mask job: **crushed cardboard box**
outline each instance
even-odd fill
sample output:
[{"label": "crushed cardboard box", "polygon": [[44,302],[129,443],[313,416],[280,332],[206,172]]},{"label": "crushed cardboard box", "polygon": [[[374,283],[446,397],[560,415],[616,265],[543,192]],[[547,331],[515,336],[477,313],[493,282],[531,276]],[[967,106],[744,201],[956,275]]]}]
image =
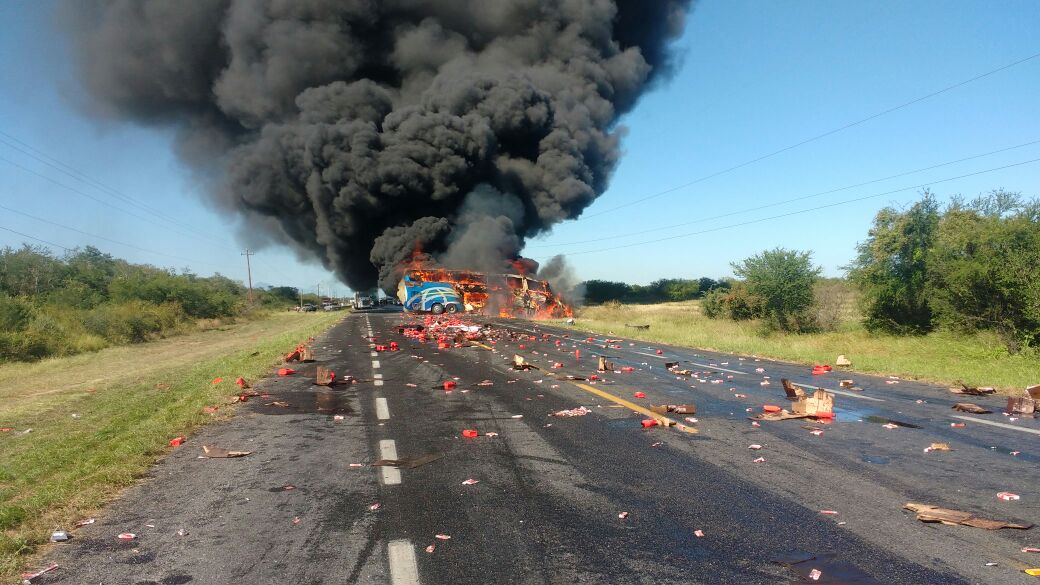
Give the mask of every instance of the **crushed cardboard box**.
[{"label": "crushed cardboard box", "polygon": [[332,386],[335,382],[335,374],[332,370],[318,365],[316,372],[316,385],[325,386]]},{"label": "crushed cardboard box", "polygon": [[1007,528],[1012,529],[1030,529],[1033,524],[1016,524],[1003,521],[985,519],[977,517],[973,513],[943,508],[932,505],[912,502],[908,502],[903,508],[917,513],[916,519],[928,523],[942,523],[948,525],[962,525],[991,530]]},{"label": "crushed cardboard box", "polygon": [[834,395],[822,389],[817,389],[811,396],[806,394],[802,389],[796,386],[787,379],[781,380],[788,399],[792,401],[790,409],[775,410],[776,407],[765,409],[767,411],[751,418],[758,420],[784,420],[806,418],[833,418],[834,400]]},{"label": "crushed cardboard box", "polygon": [[952,406],[952,409],[962,412],[977,414],[991,414],[992,411],[973,403],[957,403]]},{"label": "crushed cardboard box", "polygon": [[799,414],[805,414],[816,417],[833,417],[834,395],[822,389],[818,389],[813,395],[802,398],[792,404],[792,412]]},{"label": "crushed cardboard box", "polygon": [[1025,388],[1025,396],[1017,397],[1009,397],[1005,412],[1009,414],[1015,414],[1035,416],[1036,412],[1040,409],[1040,384]]}]

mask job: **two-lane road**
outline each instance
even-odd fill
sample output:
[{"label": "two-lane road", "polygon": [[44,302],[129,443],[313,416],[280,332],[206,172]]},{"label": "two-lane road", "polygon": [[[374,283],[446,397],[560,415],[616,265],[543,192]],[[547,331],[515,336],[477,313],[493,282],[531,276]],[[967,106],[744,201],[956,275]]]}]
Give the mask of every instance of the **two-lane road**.
[{"label": "two-lane road", "polygon": [[[481,347],[439,349],[399,334],[405,314],[372,312],[352,314],[317,343],[317,362],[363,382],[326,391],[299,379],[268,379],[260,387],[293,405],[277,409],[252,400],[241,417],[207,429],[192,442],[227,440],[257,452],[240,460],[197,460],[180,450],[163,461],[152,479],[129,493],[111,512],[53,555],[66,568],[49,582],[92,583],[454,583],[789,583],[817,568],[821,583],[1030,583],[1023,570],[1040,562],[1020,549],[1038,544],[1034,531],[994,530],[920,523],[901,506],[912,500],[965,510],[996,519],[1029,522],[1040,520],[1037,421],[1002,416],[1000,398],[971,398],[997,412],[990,415],[963,415],[949,409],[958,398],[941,388],[852,374],[810,375],[809,367],[622,340],[607,343],[605,338],[526,322],[492,321],[494,328],[513,332]],[[747,418],[767,404],[785,404],[779,379],[836,390],[837,419],[830,425],[798,420],[754,424]],[[684,415],[668,415],[699,432],[641,427],[642,407],[689,402],[698,406],[695,424]],[[634,371],[599,374],[600,380],[567,380],[595,373],[598,353]],[[369,466],[377,459],[409,459],[426,455],[440,456],[413,469]],[[141,528],[135,554],[113,535],[145,522],[162,529]],[[516,352],[540,369],[518,372],[510,367]],[[673,360],[698,373],[676,377],[663,367]],[[583,406],[592,411],[583,417],[553,417],[551,413]],[[863,392],[838,389],[838,379],[852,376]],[[809,554],[818,558],[790,567],[775,562]],[[932,442],[947,442],[954,451],[924,452]],[[1022,500],[1007,502],[996,498],[1001,490],[1019,493]],[[374,351],[395,340],[400,351]],[[463,437],[464,428],[479,432],[476,438]],[[887,428],[888,419],[911,425]],[[189,525],[187,537],[173,532]]]}]

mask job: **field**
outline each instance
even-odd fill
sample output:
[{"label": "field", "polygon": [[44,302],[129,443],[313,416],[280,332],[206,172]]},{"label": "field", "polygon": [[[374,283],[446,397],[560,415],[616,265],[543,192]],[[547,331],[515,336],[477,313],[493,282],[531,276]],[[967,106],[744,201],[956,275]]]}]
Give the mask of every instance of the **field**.
[{"label": "field", "polygon": [[[278,313],[243,323],[144,344],[116,347],[76,356],[0,366],[0,428],[9,429],[0,433],[0,579],[14,574],[39,544],[47,540],[52,529],[73,527],[74,522],[91,515],[124,488],[133,484],[168,447],[170,438],[189,434],[193,428],[226,415],[233,407],[224,406],[235,392],[234,379],[239,376],[254,380],[268,372],[282,352],[340,320],[345,313]],[[203,406],[221,404],[217,415],[202,413]]]},{"label": "field", "polygon": [[[1040,357],[1035,352],[1009,356],[997,337],[986,335],[965,336],[944,332],[914,337],[904,337],[870,334],[854,320],[844,320],[834,331],[811,334],[765,334],[756,322],[707,319],[701,314],[699,301],[645,305],[622,305],[610,304],[582,309],[577,316],[575,327],[588,331],[676,345],[765,357],[795,362],[832,364],[840,353],[852,359],[854,371],[897,376],[951,385],[959,381],[974,385],[993,386],[1004,392],[1019,392],[1028,385],[1040,383]],[[648,330],[634,329],[625,324],[651,325]]]}]

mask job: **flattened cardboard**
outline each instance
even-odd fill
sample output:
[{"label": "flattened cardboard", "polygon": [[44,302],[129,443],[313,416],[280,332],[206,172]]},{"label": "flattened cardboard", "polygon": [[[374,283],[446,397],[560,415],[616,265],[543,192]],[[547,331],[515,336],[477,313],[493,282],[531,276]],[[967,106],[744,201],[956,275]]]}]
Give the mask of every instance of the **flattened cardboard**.
[{"label": "flattened cardboard", "polygon": [[908,502],[903,508],[917,513],[917,520],[928,523],[941,523],[949,525],[962,525],[991,530],[995,530],[1004,528],[1025,530],[1031,528],[1033,524],[1017,524],[1001,521],[979,518],[968,512],[949,509],[927,504]]}]

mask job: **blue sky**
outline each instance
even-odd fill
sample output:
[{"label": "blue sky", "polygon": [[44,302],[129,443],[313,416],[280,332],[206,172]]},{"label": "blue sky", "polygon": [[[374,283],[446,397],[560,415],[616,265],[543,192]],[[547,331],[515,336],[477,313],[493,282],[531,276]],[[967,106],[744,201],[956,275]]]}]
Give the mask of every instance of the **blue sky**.
[{"label": "blue sky", "polygon": [[[1040,161],[951,181],[944,179],[1040,158],[1040,143],[900,177],[750,212],[746,210],[1040,140],[1040,57],[780,154],[637,204],[631,203],[760,157],[1040,52],[1040,11],[1035,1],[787,2],[704,0],[692,15],[677,48],[682,64],[675,78],[648,94],[626,119],[625,154],[608,191],[579,218],[529,243],[525,254],[539,260],[565,252],[581,277],[645,282],[663,277],[726,276],[732,262],[773,246],[810,250],[827,275],[838,275],[882,206],[907,204],[917,198],[917,189],[874,195],[931,182],[940,198],[959,193],[970,197],[998,187],[1040,196]],[[238,219],[205,206],[199,186],[173,156],[167,132],[98,122],[82,112],[63,40],[51,23],[52,1],[0,4],[0,180],[0,204],[58,224],[135,246],[116,244],[0,209],[0,225],[70,248],[91,244],[133,261],[245,278],[245,264],[234,236]],[[346,289],[318,265],[301,261],[285,250],[261,249],[254,258],[254,282]],[[25,154],[26,145],[175,220],[169,223]],[[0,245],[18,245],[27,238],[0,229]],[[808,212],[752,223],[763,218],[804,210]],[[822,207],[866,196],[859,202]]]}]

